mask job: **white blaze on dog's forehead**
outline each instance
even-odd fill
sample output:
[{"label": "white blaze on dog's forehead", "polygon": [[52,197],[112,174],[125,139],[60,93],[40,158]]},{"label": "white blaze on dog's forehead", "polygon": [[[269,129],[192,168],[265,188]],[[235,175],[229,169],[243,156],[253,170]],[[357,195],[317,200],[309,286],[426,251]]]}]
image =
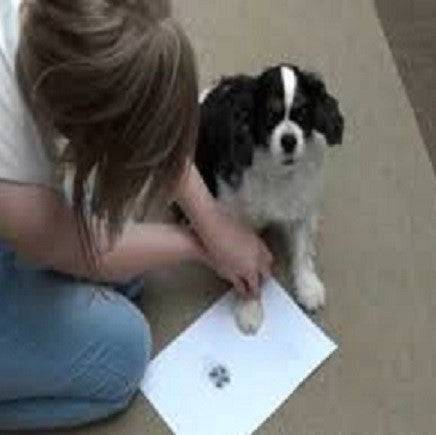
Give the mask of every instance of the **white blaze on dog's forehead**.
[{"label": "white blaze on dog's forehead", "polygon": [[213,89],[209,87],[209,88],[204,89],[200,94],[199,97],[199,103],[201,104],[205,101],[208,96],[212,91]]},{"label": "white blaze on dog's forehead", "polygon": [[281,69],[281,73],[284,92],[285,106],[286,114],[286,118],[288,118],[292,104],[294,100],[296,89],[297,81],[295,73],[291,68],[283,66]]}]

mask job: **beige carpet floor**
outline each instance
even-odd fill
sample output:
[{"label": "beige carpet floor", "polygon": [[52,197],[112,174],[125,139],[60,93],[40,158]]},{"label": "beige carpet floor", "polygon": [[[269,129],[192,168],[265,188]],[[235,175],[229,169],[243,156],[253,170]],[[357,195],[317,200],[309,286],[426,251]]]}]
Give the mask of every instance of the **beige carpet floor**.
[{"label": "beige carpet floor", "polygon": [[436,171],[436,42],[436,2],[432,0],[375,0],[379,16],[400,74],[406,87],[407,92],[415,113],[435,171]]},{"label": "beige carpet floor", "polygon": [[[318,1],[296,0],[186,0],[178,3],[177,12],[191,35],[198,53],[203,86],[222,74],[258,71],[270,63],[285,61],[295,62],[321,72],[338,95],[346,115],[347,127],[344,146],[329,153],[324,210],[326,219],[325,236],[320,255],[320,270],[328,288],[328,306],[316,319],[339,342],[340,350],[319,370],[259,429],[258,434],[424,434],[435,434],[436,421],[436,184],[419,130],[371,1],[367,0],[340,0]],[[199,315],[220,293],[217,284],[206,271],[185,267],[148,277],[144,308],[154,330],[157,351]],[[73,431],[76,435],[167,434],[168,430],[144,399],[139,397],[128,412],[105,423]]]}]

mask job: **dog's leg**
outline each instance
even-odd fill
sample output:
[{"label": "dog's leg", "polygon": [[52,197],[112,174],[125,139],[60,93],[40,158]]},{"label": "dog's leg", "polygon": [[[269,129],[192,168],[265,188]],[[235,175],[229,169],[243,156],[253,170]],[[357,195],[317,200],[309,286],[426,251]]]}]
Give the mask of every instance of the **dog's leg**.
[{"label": "dog's leg", "polygon": [[317,223],[317,219],[315,215],[308,215],[305,219],[299,222],[294,225],[295,230],[294,239],[294,250],[293,273],[296,289],[296,295],[299,302],[309,311],[314,311],[325,305],[325,289],[323,284],[317,275],[314,264],[315,248],[314,240]]},{"label": "dog's leg", "polygon": [[[264,312],[261,299],[245,299],[236,294],[236,303],[234,308],[234,312],[237,325],[242,332],[247,335],[253,335],[257,333],[263,322],[264,318]],[[271,242],[272,230],[271,232],[268,227],[262,231],[260,230],[260,235],[269,246]],[[252,221],[250,225],[255,226]]]},{"label": "dog's leg", "polygon": [[239,296],[236,296],[237,299],[235,307],[235,316],[236,322],[239,328],[244,334],[248,335],[252,335],[256,334],[263,322],[264,316],[263,307],[260,299],[248,299],[246,300]]}]

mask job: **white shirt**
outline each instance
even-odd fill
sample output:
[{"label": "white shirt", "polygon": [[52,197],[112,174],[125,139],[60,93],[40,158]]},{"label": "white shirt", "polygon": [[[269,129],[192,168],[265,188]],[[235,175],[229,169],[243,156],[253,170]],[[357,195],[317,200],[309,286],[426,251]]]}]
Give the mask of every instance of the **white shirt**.
[{"label": "white shirt", "polygon": [[49,186],[58,189],[60,185],[59,180],[56,176],[55,165],[49,159],[31,115],[24,102],[19,90],[16,75],[15,59],[19,40],[19,12],[20,0],[0,0],[0,180]]}]

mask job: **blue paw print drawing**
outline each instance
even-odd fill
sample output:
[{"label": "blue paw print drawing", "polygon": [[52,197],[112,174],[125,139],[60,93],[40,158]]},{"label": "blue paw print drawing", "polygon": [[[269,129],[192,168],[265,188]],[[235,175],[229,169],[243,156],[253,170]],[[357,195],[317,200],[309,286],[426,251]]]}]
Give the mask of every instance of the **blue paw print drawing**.
[{"label": "blue paw print drawing", "polygon": [[230,374],[228,369],[222,365],[217,365],[210,370],[209,374],[209,378],[215,387],[221,389],[229,385],[231,380],[230,378]]}]

